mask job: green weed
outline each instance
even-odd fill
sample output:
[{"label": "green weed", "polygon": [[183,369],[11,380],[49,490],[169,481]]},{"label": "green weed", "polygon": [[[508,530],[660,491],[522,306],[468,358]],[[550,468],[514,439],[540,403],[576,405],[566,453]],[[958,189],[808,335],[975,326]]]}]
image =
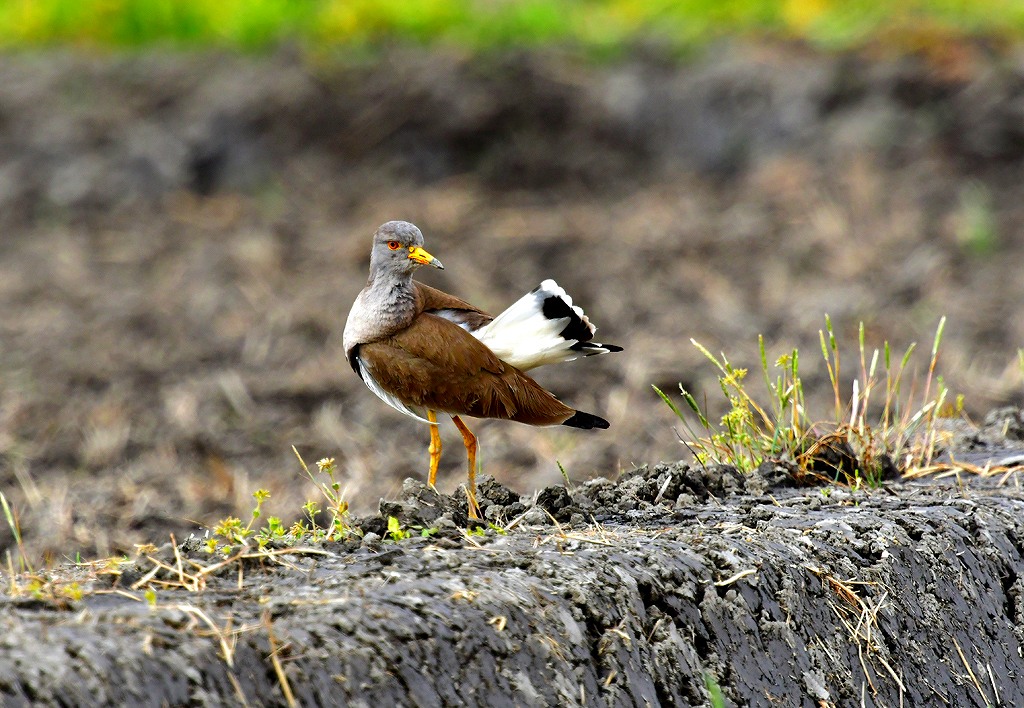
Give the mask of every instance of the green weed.
[{"label": "green weed", "polygon": [[426,527],[415,525],[404,528],[398,518],[393,516],[389,516],[387,522],[386,540],[394,542],[398,542],[417,535],[422,538],[430,538],[436,535],[440,530],[436,527]]},{"label": "green weed", "polygon": [[387,523],[387,535],[390,540],[397,542],[405,539],[414,534],[411,531],[402,529],[399,519],[393,516],[389,516]]},{"label": "green weed", "polygon": [[485,537],[489,531],[502,536],[507,535],[508,530],[503,527],[492,522],[488,522],[485,524],[479,524],[465,530],[464,532],[467,537]]}]

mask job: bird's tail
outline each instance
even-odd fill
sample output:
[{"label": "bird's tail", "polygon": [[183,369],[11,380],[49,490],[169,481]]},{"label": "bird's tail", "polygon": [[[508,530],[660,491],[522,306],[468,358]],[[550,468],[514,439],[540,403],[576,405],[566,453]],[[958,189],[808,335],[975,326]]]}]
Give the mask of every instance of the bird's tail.
[{"label": "bird's tail", "polygon": [[596,328],[589,320],[580,307],[573,305],[572,299],[553,279],[549,279],[516,302],[485,326],[472,333],[502,360],[522,370],[526,370],[547,364],[573,360],[578,357],[621,351],[621,347],[592,341]]},{"label": "bird's tail", "polygon": [[581,411],[575,411],[574,415],[562,423],[562,425],[583,429],[605,429],[609,428],[609,422],[601,417]]}]

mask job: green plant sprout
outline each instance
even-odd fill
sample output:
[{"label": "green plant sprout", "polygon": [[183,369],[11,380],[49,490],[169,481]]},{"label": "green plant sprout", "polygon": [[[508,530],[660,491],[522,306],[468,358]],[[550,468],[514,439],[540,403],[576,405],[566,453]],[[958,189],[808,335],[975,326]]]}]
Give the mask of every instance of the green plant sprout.
[{"label": "green plant sprout", "polygon": [[412,535],[411,531],[402,529],[399,519],[393,516],[389,516],[387,523],[387,534],[390,539],[391,540],[396,542],[404,540]]}]

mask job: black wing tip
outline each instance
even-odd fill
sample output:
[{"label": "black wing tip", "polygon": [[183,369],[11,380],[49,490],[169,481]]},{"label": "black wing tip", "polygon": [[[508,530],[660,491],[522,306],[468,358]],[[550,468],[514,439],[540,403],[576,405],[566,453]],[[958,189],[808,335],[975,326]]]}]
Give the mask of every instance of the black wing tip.
[{"label": "black wing tip", "polygon": [[563,422],[562,425],[582,429],[607,429],[611,426],[608,421],[598,416],[581,411],[575,411],[572,417]]},{"label": "black wing tip", "polygon": [[568,322],[559,335],[565,339],[577,340],[579,342],[588,342],[594,337],[594,328],[585,317],[581,317],[568,303],[561,294],[548,294],[542,304],[542,315],[550,320],[568,318]]}]

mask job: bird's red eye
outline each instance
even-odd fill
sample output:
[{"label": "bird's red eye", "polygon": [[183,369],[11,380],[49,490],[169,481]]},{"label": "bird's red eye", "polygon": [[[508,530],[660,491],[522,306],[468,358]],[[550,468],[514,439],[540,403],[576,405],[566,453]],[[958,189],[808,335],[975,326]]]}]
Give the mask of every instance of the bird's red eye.
[{"label": "bird's red eye", "polygon": [[397,241],[392,240],[387,243],[388,248],[391,250],[398,250],[400,247],[400,243]]}]

